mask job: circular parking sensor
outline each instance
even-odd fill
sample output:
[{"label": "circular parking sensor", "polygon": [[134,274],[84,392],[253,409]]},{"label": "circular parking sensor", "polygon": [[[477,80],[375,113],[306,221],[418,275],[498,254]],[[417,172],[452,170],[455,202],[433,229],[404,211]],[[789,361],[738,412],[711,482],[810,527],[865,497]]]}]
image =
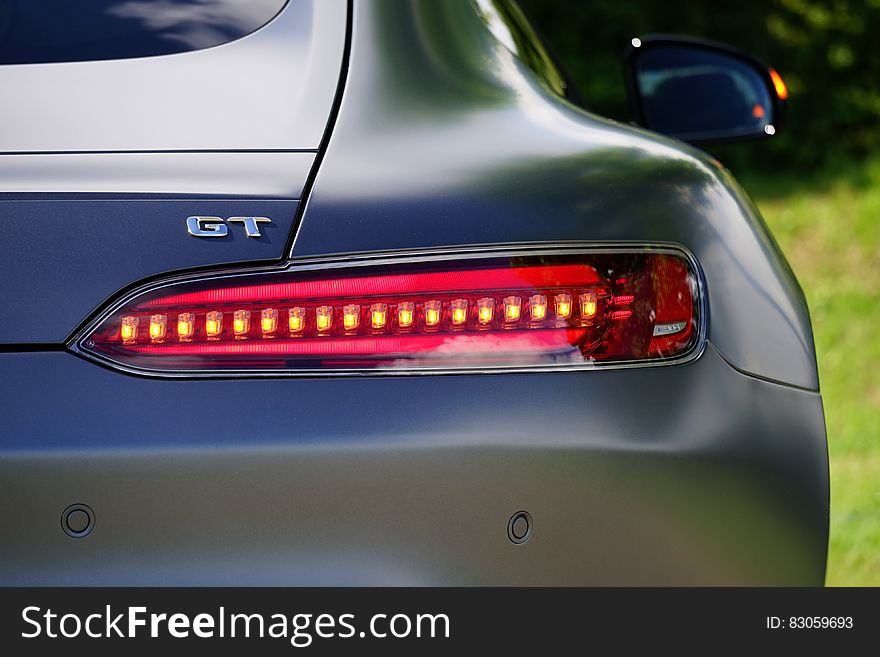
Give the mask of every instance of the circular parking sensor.
[{"label": "circular parking sensor", "polygon": [[69,536],[73,538],[82,538],[90,534],[94,527],[95,521],[94,513],[89,506],[82,504],[73,504],[65,509],[61,518],[61,523],[63,531]]},{"label": "circular parking sensor", "polygon": [[508,538],[515,544],[523,544],[530,538],[533,525],[532,519],[529,513],[525,511],[519,511],[512,516],[508,523]]}]

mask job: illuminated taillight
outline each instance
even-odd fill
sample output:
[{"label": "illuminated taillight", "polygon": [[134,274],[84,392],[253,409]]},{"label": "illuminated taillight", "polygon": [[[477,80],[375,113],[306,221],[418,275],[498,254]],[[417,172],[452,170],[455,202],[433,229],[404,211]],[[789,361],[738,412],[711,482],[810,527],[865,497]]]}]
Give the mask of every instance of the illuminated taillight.
[{"label": "illuminated taillight", "polygon": [[292,266],[284,270],[225,274],[158,284],[124,299],[73,344],[76,350],[128,369],[149,372],[210,373],[402,371],[475,369],[482,370],[677,361],[696,352],[702,336],[702,310],[698,275],[690,258],[676,249],[582,250],[572,249],[526,250],[504,256],[457,258],[446,256],[422,260],[390,257],[342,267],[331,263]]}]

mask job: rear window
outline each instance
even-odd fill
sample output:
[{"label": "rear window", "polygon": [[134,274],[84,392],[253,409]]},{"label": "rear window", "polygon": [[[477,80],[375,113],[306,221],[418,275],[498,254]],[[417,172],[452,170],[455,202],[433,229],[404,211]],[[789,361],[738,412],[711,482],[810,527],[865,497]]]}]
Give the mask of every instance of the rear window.
[{"label": "rear window", "polygon": [[289,0],[0,0],[0,64],[20,64],[104,60],[156,56],[203,49],[229,42],[249,34],[272,20]]}]

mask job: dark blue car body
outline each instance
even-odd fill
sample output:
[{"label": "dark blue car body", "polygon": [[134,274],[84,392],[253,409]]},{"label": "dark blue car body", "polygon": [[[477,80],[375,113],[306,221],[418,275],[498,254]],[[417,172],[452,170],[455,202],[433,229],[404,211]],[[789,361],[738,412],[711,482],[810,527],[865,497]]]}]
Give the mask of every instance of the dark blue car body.
[{"label": "dark blue car body", "polygon": [[[720,164],[691,146],[584,112],[562,97],[487,25],[481,2],[293,0],[264,26],[227,44],[152,57],[0,65],[0,220],[6,231],[0,246],[0,503],[6,526],[0,550],[0,583],[23,585],[347,584],[380,585],[823,585],[827,547],[829,492],[825,428],[808,310],[799,286],[755,208]],[[676,365],[571,371],[403,376],[170,378],[126,373],[74,353],[73,339],[113,301],[137,286],[165,276],[380,254],[576,244],[675,244],[694,256],[702,274],[708,318],[699,357]],[[262,237],[197,240],[186,234],[189,215],[226,217],[247,214],[273,218]],[[70,537],[61,515],[72,504],[88,505],[94,523],[86,537]],[[508,538],[508,519],[521,509],[533,518],[530,539],[517,545]]]}]

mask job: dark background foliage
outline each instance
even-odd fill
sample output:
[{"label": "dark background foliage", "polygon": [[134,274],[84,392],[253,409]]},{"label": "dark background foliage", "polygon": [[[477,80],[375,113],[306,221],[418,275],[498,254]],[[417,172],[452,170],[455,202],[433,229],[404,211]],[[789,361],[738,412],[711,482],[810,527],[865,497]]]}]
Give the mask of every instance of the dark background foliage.
[{"label": "dark background foliage", "polygon": [[790,88],[789,110],[779,137],[749,146],[717,147],[710,150],[735,172],[774,169],[781,166],[806,172],[830,169],[865,157],[880,143],[880,0],[608,0],[519,0],[522,6],[573,80],[590,111],[624,121],[631,120],[622,79],[621,52],[632,37],[650,33],[674,33],[692,35],[721,41],[748,51],[779,71]]}]

